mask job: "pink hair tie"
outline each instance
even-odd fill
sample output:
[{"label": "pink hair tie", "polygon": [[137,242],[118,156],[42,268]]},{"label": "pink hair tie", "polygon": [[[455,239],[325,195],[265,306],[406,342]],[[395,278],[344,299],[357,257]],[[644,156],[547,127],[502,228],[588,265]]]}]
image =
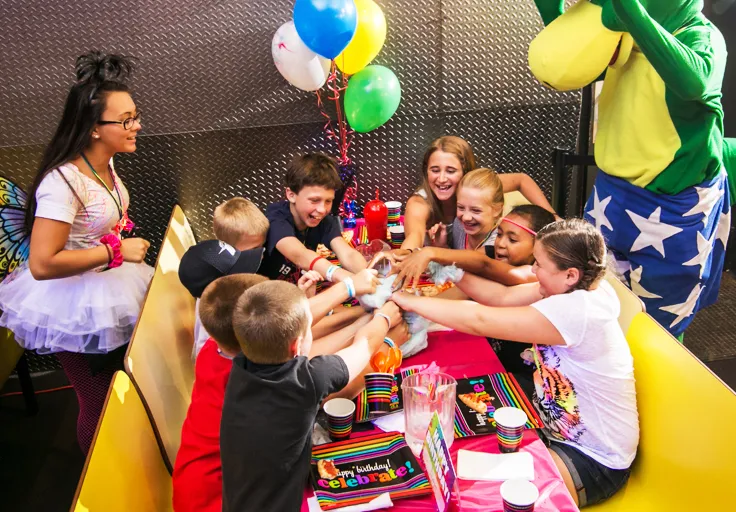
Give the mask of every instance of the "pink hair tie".
[{"label": "pink hair tie", "polygon": [[100,243],[106,245],[112,252],[113,256],[107,267],[109,269],[115,268],[121,266],[123,262],[123,256],[121,250],[121,241],[114,233],[110,233],[105,235],[100,239]]},{"label": "pink hair tie", "polygon": [[504,217],[501,221],[502,222],[508,222],[514,225],[527,232],[536,237],[537,233],[531,229],[518,223],[514,221],[509,219],[508,217]]}]

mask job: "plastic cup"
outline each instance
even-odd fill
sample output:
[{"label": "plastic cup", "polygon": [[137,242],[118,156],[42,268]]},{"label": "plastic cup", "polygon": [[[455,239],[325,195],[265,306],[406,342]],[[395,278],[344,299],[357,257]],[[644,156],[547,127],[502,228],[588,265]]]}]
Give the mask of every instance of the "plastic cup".
[{"label": "plastic cup", "polygon": [[367,404],[369,413],[378,414],[384,414],[390,412],[391,400],[391,393],[394,383],[394,375],[390,373],[375,372],[366,374],[364,378],[365,382]]},{"label": "plastic cup", "polygon": [[503,508],[504,512],[533,512],[535,503],[539,496],[539,492],[536,486],[530,481],[523,479],[512,479],[504,482],[500,487],[500,491],[503,502]]},{"label": "plastic cup", "polygon": [[402,390],[405,419],[405,440],[417,458],[420,455],[429,425],[434,413],[438,414],[444,438],[448,449],[452,446],[454,439],[454,424],[457,382],[452,376],[442,373],[416,373],[404,379],[401,386]]},{"label": "plastic cup", "polygon": [[331,438],[336,441],[346,439],[350,437],[352,431],[353,421],[355,410],[355,404],[352,400],[341,398],[335,398],[326,402],[323,407],[328,419],[328,431]]},{"label": "plastic cup", "polygon": [[513,407],[503,407],[495,410],[494,415],[494,419],[496,423],[497,435],[499,450],[504,453],[518,452],[521,442],[524,428],[527,421],[527,415],[523,410]]}]

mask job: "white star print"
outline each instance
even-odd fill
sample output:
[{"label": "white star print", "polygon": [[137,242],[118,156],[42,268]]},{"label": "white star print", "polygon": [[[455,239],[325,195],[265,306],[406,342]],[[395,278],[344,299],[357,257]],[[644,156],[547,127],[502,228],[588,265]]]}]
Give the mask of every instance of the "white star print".
[{"label": "white star print", "polygon": [[595,221],[595,228],[600,231],[602,225],[613,231],[613,227],[605,214],[605,210],[612,198],[611,195],[600,202],[596,187],[595,186],[593,191],[594,195],[594,206],[588,213]]},{"label": "white star print", "polygon": [[715,205],[724,194],[724,190],[719,187],[694,187],[698,195],[698,203],[682,216],[686,217],[702,213],[704,216],[702,220],[704,225],[707,225],[708,220]]},{"label": "white star print", "polygon": [[710,255],[713,245],[712,241],[707,240],[699,231],[697,237],[698,254],[690,260],[683,263],[683,266],[700,266],[700,271],[699,276],[702,278],[708,256]]},{"label": "white star print", "polygon": [[639,230],[640,234],[634,242],[630,250],[632,252],[644,249],[650,246],[659,252],[664,259],[665,253],[663,242],[666,239],[684,230],[665,223],[660,222],[661,211],[661,207],[657,207],[649,218],[645,218],[627,209],[626,212]]},{"label": "white star print", "polygon": [[663,297],[650,292],[643,288],[640,283],[642,276],[643,266],[639,266],[636,270],[632,270],[630,274],[630,278],[631,288],[634,293],[641,298],[660,299]]},{"label": "white star print", "polygon": [[659,309],[678,316],[669,327],[671,328],[692,314],[695,308],[697,302],[704,288],[698,282],[691,292],[685,302],[668,306],[659,307]]},{"label": "white star print", "polygon": [[722,213],[721,212],[716,231],[716,239],[721,241],[725,249],[727,244],[730,232],[731,226],[731,210],[730,208],[727,214]]}]

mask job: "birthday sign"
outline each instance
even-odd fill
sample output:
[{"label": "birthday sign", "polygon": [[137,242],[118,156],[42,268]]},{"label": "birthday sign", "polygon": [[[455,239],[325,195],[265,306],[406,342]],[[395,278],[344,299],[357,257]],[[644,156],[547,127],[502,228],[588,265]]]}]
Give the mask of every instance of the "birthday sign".
[{"label": "birthday sign", "polygon": [[528,420],[525,428],[543,428],[543,423],[512,374],[508,373],[498,373],[457,380],[457,394],[454,427],[454,434],[457,438],[496,433],[496,427],[493,415],[495,409],[502,407],[515,407],[523,410],[527,415]]},{"label": "birthday sign", "polygon": [[392,500],[431,493],[430,484],[402,435],[394,432],[376,434],[323,445],[314,448],[312,454],[311,480],[320,507],[325,510],[365,503],[388,491]]},{"label": "birthday sign", "polygon": [[422,458],[431,483],[439,512],[443,512],[449,509],[452,493],[455,488],[456,474],[442,430],[438,414],[434,411],[425,439],[422,452]]}]

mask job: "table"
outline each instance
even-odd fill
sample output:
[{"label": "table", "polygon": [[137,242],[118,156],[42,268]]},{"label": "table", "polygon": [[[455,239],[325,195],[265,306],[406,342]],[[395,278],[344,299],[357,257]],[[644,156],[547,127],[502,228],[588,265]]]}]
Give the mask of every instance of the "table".
[{"label": "table", "polygon": [[[404,366],[409,366],[434,362],[445,372],[456,378],[461,378],[505,371],[503,367],[485,338],[464,334],[454,331],[430,332],[428,348],[404,362]],[[540,493],[540,498],[535,507],[535,512],[577,512],[578,510],[569,494],[559,473],[544,444],[533,430],[526,430],[520,450],[532,453],[534,460],[535,478],[534,482]],[[453,496],[453,503],[458,511],[502,511],[502,504],[499,489],[502,482],[468,481],[458,479],[460,498]],[[457,466],[457,453],[459,449],[467,449],[480,452],[499,453],[495,436],[479,436],[470,438],[456,439],[450,450],[454,465]],[[421,498],[405,499],[394,501],[393,511],[435,511],[434,497],[430,495]],[[309,489],[302,505],[301,512],[307,512],[306,497],[313,495]]]}]

